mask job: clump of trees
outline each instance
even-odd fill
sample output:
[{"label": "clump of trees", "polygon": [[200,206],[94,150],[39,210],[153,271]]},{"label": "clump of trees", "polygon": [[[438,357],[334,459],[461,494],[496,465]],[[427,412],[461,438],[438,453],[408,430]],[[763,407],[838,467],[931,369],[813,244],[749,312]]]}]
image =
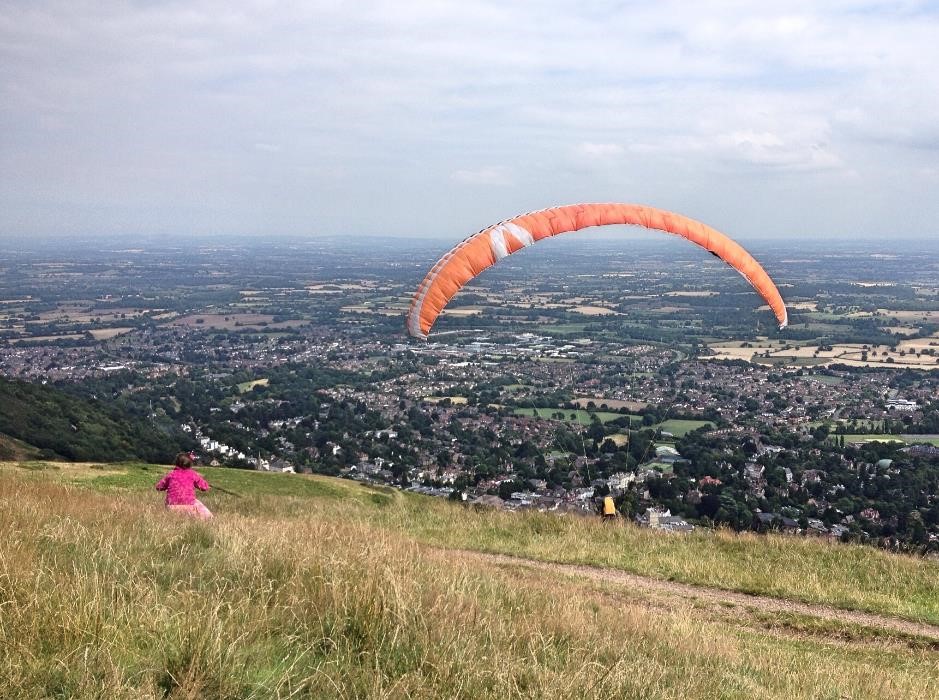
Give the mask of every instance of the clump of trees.
[{"label": "clump of trees", "polygon": [[77,461],[119,461],[137,459],[152,462],[169,462],[176,452],[192,446],[191,439],[167,421],[153,421],[147,416],[129,414],[119,405],[107,398],[93,399],[75,396],[57,387],[0,379],[0,432],[40,448],[40,458],[52,459],[57,457]]}]

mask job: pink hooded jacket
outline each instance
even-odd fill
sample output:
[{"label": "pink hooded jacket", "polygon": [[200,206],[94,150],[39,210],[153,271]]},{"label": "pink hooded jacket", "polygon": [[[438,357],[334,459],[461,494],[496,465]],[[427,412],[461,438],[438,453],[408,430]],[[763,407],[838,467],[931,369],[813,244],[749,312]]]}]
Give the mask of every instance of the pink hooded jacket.
[{"label": "pink hooded jacket", "polygon": [[186,468],[176,467],[162,478],[155,486],[156,490],[167,492],[165,502],[166,506],[175,505],[193,505],[196,501],[194,488],[204,491],[209,491],[209,485],[202,476],[192,468]]}]

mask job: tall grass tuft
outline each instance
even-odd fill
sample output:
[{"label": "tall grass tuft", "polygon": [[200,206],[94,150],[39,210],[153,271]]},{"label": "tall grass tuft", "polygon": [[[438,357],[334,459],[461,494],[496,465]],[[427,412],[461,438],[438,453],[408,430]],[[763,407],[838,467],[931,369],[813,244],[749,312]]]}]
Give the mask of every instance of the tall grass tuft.
[{"label": "tall grass tuft", "polygon": [[[701,609],[678,601],[640,597],[625,588],[513,566],[480,563],[455,551],[425,547],[435,528],[467,526],[470,538],[488,528],[500,543],[510,520],[452,509],[427,513],[427,529],[418,540],[393,518],[408,518],[406,503],[359,510],[353,500],[297,502],[277,496],[217,501],[218,519],[200,523],[162,511],[148,494],[104,493],[0,472],[0,698],[523,698],[550,697],[737,698],[928,697],[939,681],[935,652],[889,640],[828,641],[802,632],[791,634],[739,611]],[[565,521],[537,517],[521,525],[518,546],[544,552],[552,541],[574,542]]]}]

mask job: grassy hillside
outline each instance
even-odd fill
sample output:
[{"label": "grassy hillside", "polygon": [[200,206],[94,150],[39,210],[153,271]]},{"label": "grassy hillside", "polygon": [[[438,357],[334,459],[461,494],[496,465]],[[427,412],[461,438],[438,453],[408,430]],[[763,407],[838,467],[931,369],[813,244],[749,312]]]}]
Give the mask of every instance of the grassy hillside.
[{"label": "grassy hillside", "polygon": [[662,577],[811,600],[938,622],[937,565],[864,549],[782,538],[737,537],[727,534],[668,537],[628,527],[552,516],[480,513],[441,501],[330,479],[205,469],[208,480],[241,496],[212,492],[204,499],[219,517],[206,524],[165,513],[152,486],[164,469],[142,465],[65,465],[29,463],[0,469],[0,649],[0,688],[13,689],[3,697],[346,698],[373,697],[716,697],[807,698],[928,697],[939,682],[939,652],[925,639],[784,613],[767,613],[741,606],[704,604],[516,565],[497,564],[465,556],[460,549],[508,552],[541,559],[601,564]]},{"label": "grassy hillside", "polygon": [[22,441],[4,434],[0,432],[0,461],[18,461],[33,460],[38,458],[40,450],[34,446]]},{"label": "grassy hillside", "polygon": [[160,429],[144,417],[128,416],[125,410],[112,409],[106,401],[90,401],[67,393],[56,387],[0,378],[0,433],[25,442],[49,453],[73,460],[169,459],[178,448],[182,437]]}]

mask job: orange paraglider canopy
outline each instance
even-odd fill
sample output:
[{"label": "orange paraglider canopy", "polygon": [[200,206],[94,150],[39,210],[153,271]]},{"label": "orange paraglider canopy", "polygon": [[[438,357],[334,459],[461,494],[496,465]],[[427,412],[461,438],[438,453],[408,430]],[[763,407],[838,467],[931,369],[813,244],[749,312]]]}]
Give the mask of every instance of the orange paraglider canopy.
[{"label": "orange paraglider canopy", "polygon": [[426,339],[439,314],[454,295],[470,280],[503,258],[544,238],[589,227],[611,225],[636,225],[680,236],[700,246],[725,261],[745,277],[766,302],[774,313],[781,329],[788,323],[786,306],[776,286],[761,265],[743,248],[729,237],[702,223],[681,215],[650,207],[632,204],[601,203],[561,206],[524,214],[501,222],[468,237],[443,256],[431,269],[419,286],[412,300],[407,319],[408,332],[414,337]]}]

